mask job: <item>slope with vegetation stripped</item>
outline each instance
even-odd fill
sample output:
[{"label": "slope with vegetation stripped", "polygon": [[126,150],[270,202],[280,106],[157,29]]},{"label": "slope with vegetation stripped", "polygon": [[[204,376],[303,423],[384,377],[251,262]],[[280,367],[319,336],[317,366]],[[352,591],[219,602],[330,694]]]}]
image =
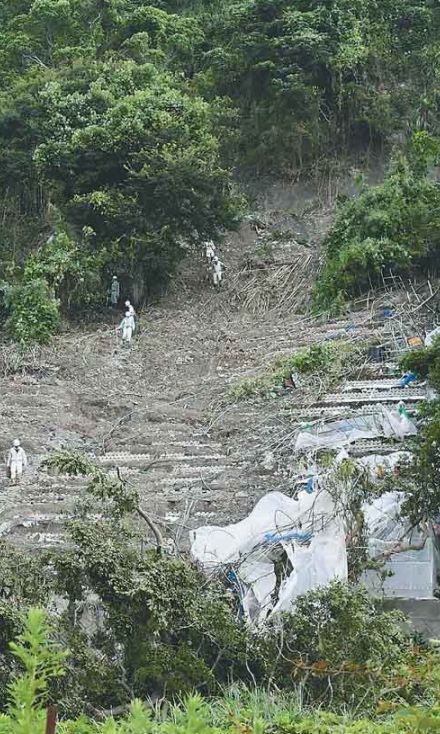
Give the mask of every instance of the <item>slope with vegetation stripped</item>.
[{"label": "slope with vegetation stripped", "polygon": [[[292,494],[303,468],[293,455],[293,445],[302,423],[360,412],[382,401],[391,406],[401,399],[401,390],[376,377],[365,362],[369,346],[381,343],[392,349],[413,332],[414,324],[405,320],[429,298],[416,292],[409,308],[406,290],[385,291],[335,322],[285,310],[285,280],[273,280],[274,268],[284,273],[285,263],[302,250],[294,235],[272,238],[273,251],[269,262],[259,263],[257,276],[240,255],[243,239],[257,251],[272,229],[279,230],[277,214],[267,212],[266,234],[258,235],[248,226],[225,246],[223,257],[229,267],[223,290],[215,293],[205,279],[205,263],[187,266],[175,281],[165,302],[141,315],[139,333],[129,351],[118,346],[113,327],[104,324],[59,336],[55,346],[25,355],[4,350],[3,394],[11,408],[4,408],[5,442],[20,428],[33,463],[24,483],[16,489],[5,483],[1,494],[3,531],[2,614],[7,630],[2,649],[4,679],[14,666],[5,644],[21,626],[20,611],[33,603],[55,602],[55,636],[70,647],[66,677],[51,691],[66,716],[85,710],[91,714],[125,703],[133,696],[172,697],[193,689],[216,694],[229,679],[290,689],[294,681],[303,700],[361,713],[374,711],[380,698],[394,710],[403,697],[410,705],[434,700],[425,672],[435,662],[414,647],[399,629],[396,616],[382,612],[366,593],[338,584],[305,597],[281,632],[277,626],[257,635],[241,623],[238,601],[225,586],[224,574],[210,581],[179,557],[186,546],[188,529],[213,521],[225,524],[246,515],[260,496],[272,489]],[[435,501],[430,490],[423,495],[413,476],[407,490],[410,516],[422,523],[430,518]],[[363,535],[352,534],[350,576],[357,579],[365,566]],[[234,390],[243,382],[260,384],[270,374],[270,390],[237,396]],[[250,281],[261,297],[240,303],[239,280]],[[281,383],[293,366],[299,372],[300,389],[290,393]],[[346,511],[355,530],[360,511],[358,494]],[[404,391],[408,408],[425,395],[420,387]],[[396,319],[383,319],[384,306],[394,306]],[[99,470],[77,462],[86,453]],[[384,440],[380,450],[397,449],[399,443]],[[360,443],[354,455],[378,450]],[[303,309],[308,295],[303,289],[297,294]],[[413,670],[415,677],[401,676],[402,667]],[[55,448],[68,450],[60,455],[48,452]],[[160,546],[164,556],[149,549]]]},{"label": "slope with vegetation stripped", "polygon": [[[440,506],[439,468],[438,343],[423,350],[424,331],[436,326],[438,312],[438,44],[440,17],[436,3],[419,0],[182,0],[143,3],[135,0],[24,0],[0,3],[0,317],[6,338],[0,347],[2,450],[19,434],[32,461],[21,484],[13,485],[0,470],[0,733],[35,734],[45,731],[45,704],[56,701],[61,718],[56,734],[219,732],[272,734],[437,731],[439,664],[435,644],[407,633],[399,614],[387,611],[359,582],[366,579],[389,589],[434,594],[432,567],[390,577],[396,555],[402,563],[435,546],[434,522]],[[258,500],[270,492],[296,509],[239,544],[231,521],[245,518]],[[108,285],[114,272],[140,312],[132,346],[121,346],[114,331],[121,314],[106,307]],[[213,290],[200,248],[212,236],[226,266],[222,289]],[[226,532],[226,555],[197,555],[205,569],[187,559],[197,530],[210,540]],[[380,161],[391,158],[381,184],[368,188],[361,179],[379,151]],[[415,370],[419,382],[403,388],[398,379],[402,368]],[[337,575],[331,561],[335,543],[341,558]],[[257,175],[276,175],[273,189]]]}]

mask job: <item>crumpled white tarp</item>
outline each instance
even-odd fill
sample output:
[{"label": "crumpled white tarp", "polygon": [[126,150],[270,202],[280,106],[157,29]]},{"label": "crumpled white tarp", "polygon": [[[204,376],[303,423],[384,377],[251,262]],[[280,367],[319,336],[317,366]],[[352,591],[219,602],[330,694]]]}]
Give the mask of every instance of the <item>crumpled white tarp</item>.
[{"label": "crumpled white tarp", "polygon": [[347,445],[357,440],[375,438],[381,436],[402,438],[408,435],[413,435],[417,434],[417,428],[405,413],[400,413],[398,409],[390,410],[380,404],[371,414],[361,415],[338,421],[315,425],[306,430],[300,431],[295,442],[295,452],[311,448],[332,448]]},{"label": "crumpled white tarp", "polygon": [[431,537],[425,539],[420,529],[410,527],[409,519],[401,517],[401,507],[405,498],[403,493],[395,491],[386,493],[363,506],[364,517],[368,531],[368,553],[373,559],[385,551],[392,550],[395,544],[401,541],[410,544],[424,543],[421,549],[404,551],[392,555],[386,563],[386,569],[392,573],[384,578],[375,570],[365,571],[364,580],[373,591],[390,597],[417,598],[432,598],[436,583],[438,555]]},{"label": "crumpled white tarp", "polygon": [[301,546],[297,544],[294,550],[294,566],[290,575],[285,579],[280,588],[278,599],[273,610],[273,614],[284,611],[292,610],[295,598],[314,588],[325,586],[337,578],[345,581],[348,575],[345,533],[342,524],[335,519],[327,525],[327,528],[312,538],[310,546]]},{"label": "crumpled white tarp", "polygon": [[424,341],[425,346],[428,347],[432,346],[433,343],[436,338],[440,337],[440,325],[433,330],[431,332],[427,333]]},{"label": "crumpled white tarp", "polygon": [[377,545],[377,541],[394,541],[398,540],[404,536],[406,527],[402,522],[400,518],[400,511],[402,503],[404,499],[404,493],[397,492],[388,492],[375,498],[369,503],[364,503],[362,509],[366,526],[368,529],[369,545],[372,550]]},{"label": "crumpled white tarp", "polygon": [[364,468],[368,471],[369,477],[373,481],[389,473],[394,471],[396,467],[411,461],[412,457],[411,452],[405,451],[398,451],[385,455],[374,454],[356,458],[356,464]]},{"label": "crumpled white tarp", "polygon": [[[241,600],[246,617],[252,621],[263,622],[270,613],[291,609],[296,597],[319,585],[324,585],[337,578],[347,579],[347,563],[344,526],[341,520],[337,518],[332,497],[325,489],[311,492],[300,491],[297,499],[292,499],[279,492],[272,492],[264,496],[256,505],[248,517],[238,523],[225,526],[205,526],[191,532],[191,554],[208,571],[231,567],[246,590]],[[291,573],[281,584],[278,594],[275,599],[276,580],[274,563],[279,555],[280,548],[284,549],[293,566]]]}]

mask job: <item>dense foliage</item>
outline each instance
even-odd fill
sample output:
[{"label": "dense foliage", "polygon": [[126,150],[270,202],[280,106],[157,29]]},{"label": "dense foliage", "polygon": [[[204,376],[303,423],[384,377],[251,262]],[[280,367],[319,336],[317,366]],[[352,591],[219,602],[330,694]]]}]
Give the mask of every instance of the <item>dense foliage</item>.
[{"label": "dense foliage", "polygon": [[[3,208],[0,224],[0,268],[4,287],[16,294],[2,303],[10,334],[22,343],[46,340],[57,324],[58,303],[66,310],[105,302],[109,279],[114,270],[143,297],[166,278],[184,252],[205,237],[219,237],[224,228],[234,226],[243,206],[234,190],[229,167],[255,167],[294,176],[318,161],[390,141],[396,133],[438,129],[438,49],[439,12],[436,3],[417,0],[325,0],[231,0],[141,3],[136,0],[3,0],[0,4],[0,190]],[[19,307],[20,293],[33,303],[33,321]],[[388,187],[403,187],[398,179]],[[425,195],[418,190],[412,199]]]},{"label": "dense foliage", "polygon": [[414,461],[406,469],[401,479],[403,488],[407,495],[405,510],[411,517],[414,523],[431,520],[437,523],[440,510],[440,400],[437,395],[440,388],[440,340],[436,339],[431,347],[411,352],[404,357],[401,364],[402,368],[406,370],[412,370],[421,378],[427,379],[432,388],[436,389],[436,397],[422,406],[420,412],[421,428],[416,440]]},{"label": "dense foliage", "polygon": [[[359,734],[415,734],[438,731],[440,719],[438,695],[431,707],[407,706],[402,701],[392,716],[382,716],[382,721],[367,719],[352,720],[347,716],[318,712],[314,714],[301,711],[300,700],[291,695],[284,696],[240,688],[227,692],[222,698],[206,701],[195,694],[178,705],[173,705],[162,711],[149,709],[139,698],[131,703],[129,713],[117,720],[111,716],[98,723],[83,717],[61,721],[56,728],[60,734],[162,734],[217,734],[223,733],[238,734],[244,731],[250,734],[336,734],[340,732],[351,732]],[[31,608],[25,620],[23,632],[10,645],[12,653],[22,665],[22,672],[16,675],[9,688],[9,699],[6,713],[0,715],[0,732],[6,734],[44,734],[46,715],[45,706],[50,699],[49,682],[64,675],[63,662],[67,654],[53,640],[52,632],[41,608]],[[433,654],[425,670],[434,685],[439,679],[439,660]]]},{"label": "dense foliage", "polygon": [[[0,670],[4,686],[15,670],[7,642],[22,629],[22,615],[32,604],[44,605],[51,617],[56,639],[70,651],[64,663],[64,677],[51,683],[51,695],[57,700],[64,717],[125,704],[132,698],[172,699],[195,690],[205,694],[219,694],[223,686],[231,681],[288,691],[297,689],[304,703],[326,705],[336,710],[374,711],[380,698],[392,706],[403,697],[408,705],[433,701],[432,684],[420,672],[424,658],[400,628],[397,614],[383,611],[363,589],[336,582],[325,589],[314,590],[299,600],[293,613],[258,632],[244,624],[240,614],[240,601],[224,577],[207,579],[195,565],[169,554],[160,543],[155,549],[145,550],[145,528],[133,526],[133,512],[148,520],[137,495],[120,480],[109,476],[79,455],[63,451],[50,457],[49,467],[89,476],[89,490],[70,524],[71,548],[30,558],[17,551],[1,548],[0,603],[5,632],[0,641]],[[410,669],[414,672],[406,678],[401,672]]]},{"label": "dense foliage", "polygon": [[[134,3],[68,2],[53,0],[0,4],[2,27],[0,38],[0,187],[6,203],[0,231],[0,267],[4,274],[9,333],[21,342],[46,340],[57,324],[58,299],[66,309],[87,304],[94,298],[104,304],[109,280],[113,271],[136,287],[140,298],[163,281],[184,251],[184,246],[218,234],[223,227],[233,227],[240,209],[240,199],[233,194],[229,176],[220,159],[220,143],[215,131],[217,111],[189,88],[182,75],[201,33],[196,22],[158,8]],[[32,305],[32,317],[25,318]]]},{"label": "dense foliage", "polygon": [[380,275],[391,272],[407,274],[416,267],[423,268],[436,267],[440,250],[440,240],[438,224],[438,211],[440,204],[440,187],[431,173],[432,165],[437,162],[440,150],[438,141],[425,133],[421,132],[414,135],[406,155],[399,155],[392,165],[382,184],[366,188],[359,196],[343,203],[333,226],[324,243],[326,254],[326,263],[316,289],[317,307],[339,307],[349,297],[380,283]]},{"label": "dense foliage", "polygon": [[437,125],[437,74],[431,66],[438,36],[439,15],[436,4],[409,0],[367,0],[299,0],[293,3],[289,0],[224,0],[214,3],[201,3],[207,31],[200,73],[196,78],[196,86],[209,94],[221,94],[230,97],[239,110],[239,144],[244,160],[277,170],[293,173],[318,156],[345,150],[354,145],[365,147],[388,138],[394,132],[407,127]]}]

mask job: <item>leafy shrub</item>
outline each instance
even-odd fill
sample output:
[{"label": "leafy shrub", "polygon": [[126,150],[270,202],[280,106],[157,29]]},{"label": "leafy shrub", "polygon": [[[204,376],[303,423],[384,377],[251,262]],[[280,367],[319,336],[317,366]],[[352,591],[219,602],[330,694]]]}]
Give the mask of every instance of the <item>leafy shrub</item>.
[{"label": "leafy shrub", "polygon": [[56,296],[66,311],[71,311],[75,307],[105,302],[104,296],[101,285],[100,271],[103,265],[102,258],[98,253],[91,253],[87,237],[77,240],[68,235],[66,231],[60,230],[56,235],[27,258],[24,268],[24,280],[44,279],[54,291]]},{"label": "leafy shrub", "polygon": [[283,630],[283,653],[279,666],[285,677],[278,680],[286,686],[289,679],[302,685],[305,699],[311,702],[329,703],[353,706],[363,696],[363,707],[374,706],[380,691],[384,689],[384,681],[392,678],[409,655],[410,648],[399,625],[400,617],[398,613],[382,611],[379,601],[373,599],[365,588],[353,588],[344,583],[336,581],[327,587],[311,591],[298,599],[292,614],[285,616]]},{"label": "leafy shrub", "polygon": [[406,158],[401,157],[396,160],[382,184],[367,188],[358,197],[343,204],[333,226],[324,243],[327,257],[325,267],[316,285],[315,296],[316,307],[320,309],[339,308],[344,300],[378,282],[380,274],[390,268],[398,272],[406,272],[415,265],[421,267],[434,263],[440,249],[440,238],[437,225],[437,212],[440,205],[440,188],[427,174],[427,161],[431,159],[432,147],[438,157],[438,143],[422,132],[414,137]]},{"label": "leafy shrub", "polygon": [[[402,510],[411,520],[415,524],[437,521],[440,507],[440,400],[436,399],[419,405],[419,431],[413,442],[414,456],[413,460],[408,466],[404,467],[400,480],[400,488],[407,494]],[[431,347],[412,351],[402,358],[400,365],[403,370],[412,370],[421,378],[428,379],[431,385],[438,391],[440,387],[440,340],[435,340]]]},{"label": "leafy shrub", "polygon": [[292,356],[278,360],[267,374],[243,380],[229,390],[228,398],[231,402],[235,402],[257,396],[267,397],[276,395],[284,380],[294,373],[307,377],[318,376],[323,380],[327,378],[336,381],[345,373],[348,361],[353,357],[353,346],[344,342],[330,342],[315,345],[300,350]]},{"label": "leafy shrub", "polygon": [[5,298],[9,313],[6,325],[7,330],[12,337],[23,346],[28,345],[34,342],[42,344],[48,343],[59,324],[59,307],[52,290],[43,278],[35,278],[19,285],[8,287],[5,291]]},{"label": "leafy shrub", "polygon": [[44,611],[38,608],[31,608],[27,615],[23,632],[17,638],[16,642],[11,642],[10,646],[14,655],[23,667],[24,672],[12,681],[8,690],[9,702],[7,715],[0,715],[0,734],[43,734],[45,717],[44,706],[47,699],[47,693],[51,679],[61,676],[63,672],[62,663],[67,653],[61,651],[50,641],[50,629],[47,623]]}]

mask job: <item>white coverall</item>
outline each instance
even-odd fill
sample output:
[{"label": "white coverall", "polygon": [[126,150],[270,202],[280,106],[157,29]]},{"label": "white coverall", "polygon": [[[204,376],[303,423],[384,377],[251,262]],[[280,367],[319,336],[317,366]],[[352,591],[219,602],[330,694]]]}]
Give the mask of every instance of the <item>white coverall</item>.
[{"label": "white coverall", "polygon": [[23,472],[23,470],[27,465],[27,458],[26,454],[24,450],[21,446],[15,447],[15,446],[10,449],[8,456],[7,462],[7,466],[10,470],[10,474],[11,480],[15,480],[20,478]]},{"label": "white coverall", "polygon": [[120,288],[119,281],[115,279],[113,279],[111,285],[111,290],[110,294],[111,302],[112,306],[116,306],[119,300],[120,294]]},{"label": "white coverall", "polygon": [[212,265],[213,273],[213,282],[215,286],[220,285],[220,284],[222,280],[222,263],[218,259],[213,261]]},{"label": "white coverall", "polygon": [[121,322],[119,329],[122,333],[122,338],[123,342],[130,343],[135,326],[134,319],[132,315],[124,317]]},{"label": "white coverall", "polygon": [[210,263],[211,263],[215,255],[215,251],[213,241],[209,241],[205,243],[206,251],[206,256],[209,264]]},{"label": "white coverall", "polygon": [[136,326],[136,322],[135,318],[136,314],[135,310],[132,304],[131,303],[128,305],[126,304],[125,306],[126,312],[128,311],[130,315],[133,319],[133,333],[135,330]]}]

